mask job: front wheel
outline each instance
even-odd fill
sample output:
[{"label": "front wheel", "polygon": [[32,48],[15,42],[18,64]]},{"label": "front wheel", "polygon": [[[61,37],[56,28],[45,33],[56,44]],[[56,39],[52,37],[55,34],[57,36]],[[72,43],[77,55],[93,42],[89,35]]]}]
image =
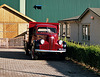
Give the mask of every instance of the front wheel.
[{"label": "front wheel", "polygon": [[38,59],[38,55],[37,57],[34,46],[32,46],[31,53],[31,59],[33,60],[37,60]]},{"label": "front wheel", "polygon": [[66,54],[65,53],[61,53],[60,52],[59,57],[61,60],[65,60]]},{"label": "front wheel", "polygon": [[25,55],[29,55],[28,46],[27,42],[26,44],[25,42]]}]

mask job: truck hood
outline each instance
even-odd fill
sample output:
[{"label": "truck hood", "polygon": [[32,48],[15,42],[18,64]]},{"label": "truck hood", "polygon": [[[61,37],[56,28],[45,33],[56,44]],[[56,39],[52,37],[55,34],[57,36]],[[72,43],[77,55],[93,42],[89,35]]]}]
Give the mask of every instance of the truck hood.
[{"label": "truck hood", "polygon": [[47,42],[49,43],[44,47],[46,47],[50,50],[55,50],[55,44],[57,44],[58,39],[58,35],[56,34],[50,34],[44,35],[46,34],[43,35],[39,34],[41,35],[38,34],[37,36],[38,40],[43,39]]}]

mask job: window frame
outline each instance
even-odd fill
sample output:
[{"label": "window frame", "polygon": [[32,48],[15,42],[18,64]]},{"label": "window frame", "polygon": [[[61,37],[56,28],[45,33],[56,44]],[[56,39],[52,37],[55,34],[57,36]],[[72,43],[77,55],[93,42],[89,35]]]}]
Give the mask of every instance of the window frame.
[{"label": "window frame", "polygon": [[83,24],[82,27],[82,40],[90,41],[90,24]]},{"label": "window frame", "polygon": [[[52,27],[38,27],[37,29],[37,33],[41,33],[42,31],[39,32],[38,29],[41,28],[42,29],[43,28],[47,30],[47,31],[42,33],[57,33],[57,29]],[[51,29],[55,29],[55,31],[53,32],[48,32],[48,29],[50,29],[52,31]]]}]

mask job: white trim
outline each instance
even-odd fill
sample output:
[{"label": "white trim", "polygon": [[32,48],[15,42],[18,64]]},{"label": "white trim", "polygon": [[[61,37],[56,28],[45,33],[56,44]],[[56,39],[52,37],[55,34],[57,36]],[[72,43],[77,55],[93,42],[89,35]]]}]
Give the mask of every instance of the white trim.
[{"label": "white trim", "polygon": [[35,49],[36,52],[66,52],[66,48],[65,50],[56,50],[58,51],[54,50],[45,50]]}]

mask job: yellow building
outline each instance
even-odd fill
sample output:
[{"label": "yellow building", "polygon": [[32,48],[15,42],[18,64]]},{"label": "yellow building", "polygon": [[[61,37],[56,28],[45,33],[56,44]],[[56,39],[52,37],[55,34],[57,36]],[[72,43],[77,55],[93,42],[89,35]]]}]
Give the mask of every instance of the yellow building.
[{"label": "yellow building", "polygon": [[13,38],[23,33],[27,30],[27,26],[28,26],[30,21],[35,22],[36,22],[36,21],[32,19],[17,11],[9,6],[5,4],[4,4],[0,6],[0,38]]}]

